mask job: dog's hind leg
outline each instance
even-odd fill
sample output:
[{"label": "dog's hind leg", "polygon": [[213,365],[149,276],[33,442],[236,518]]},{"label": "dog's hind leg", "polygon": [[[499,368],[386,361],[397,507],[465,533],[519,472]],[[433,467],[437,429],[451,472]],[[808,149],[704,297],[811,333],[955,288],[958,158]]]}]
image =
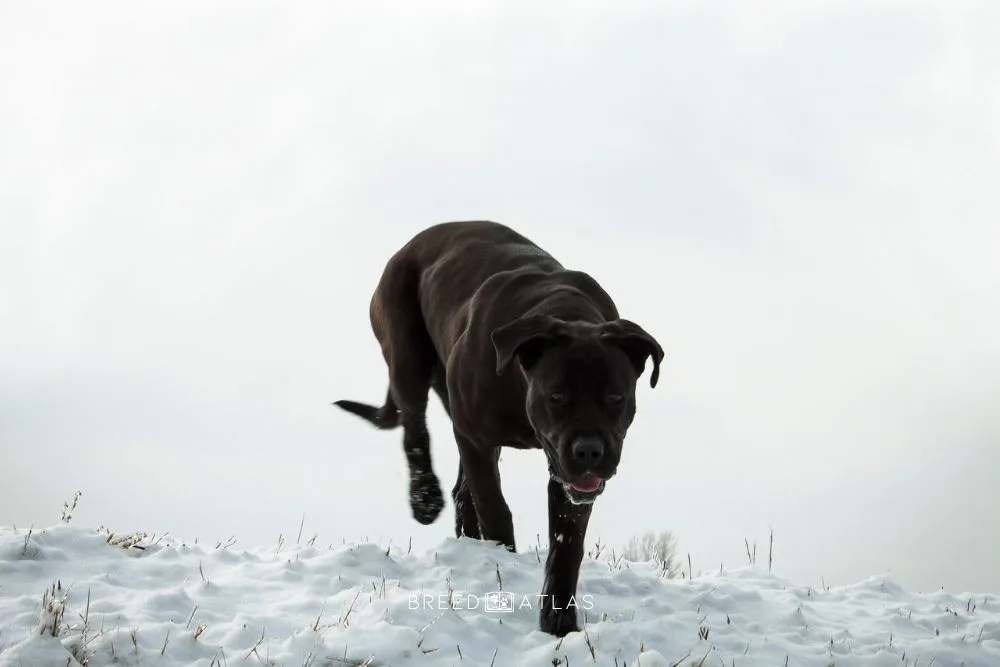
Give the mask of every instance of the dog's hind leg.
[{"label": "dog's hind leg", "polygon": [[373,325],[382,345],[389,372],[391,401],[398,407],[399,421],[404,431],[403,446],[410,474],[409,499],[413,516],[420,523],[426,525],[436,520],[445,505],[440,483],[433,470],[430,449],[430,439],[426,423],[426,410],[436,367],[440,365],[435,348],[426,329],[419,303],[415,276],[398,266],[388,268],[375,297],[373,308]]},{"label": "dog's hind leg", "polygon": [[413,516],[420,523],[426,525],[433,523],[444,508],[444,499],[439,480],[433,471],[429,449],[430,442],[423,414],[408,415],[404,414],[403,418],[404,434],[404,451],[408,462],[410,477],[410,503]]},{"label": "dog's hind leg", "polygon": [[[455,531],[456,537],[468,536],[477,539],[481,538],[478,519],[468,486],[465,481],[464,472],[460,462],[458,470],[457,479],[452,491],[455,510]],[[432,387],[439,397],[447,414],[451,419],[451,409],[447,386],[445,369],[442,364],[438,364],[435,369],[432,381]]]},{"label": "dog's hind leg", "polygon": [[404,352],[401,359],[394,359],[390,367],[391,387],[393,398],[400,411],[400,422],[404,429],[403,446],[409,469],[410,479],[410,503],[413,516],[419,523],[427,525],[436,520],[445,505],[440,483],[433,470],[430,448],[430,438],[426,423],[426,411],[433,367],[437,357],[428,358],[426,349],[420,350],[412,346]]},{"label": "dog's hind leg", "polygon": [[[468,536],[477,539],[481,537],[479,527],[478,518],[464,474],[461,464],[459,464],[457,479],[452,491],[455,510],[455,531],[456,537]],[[451,418],[451,410],[444,366],[440,364],[435,368],[432,383],[432,387],[439,397],[447,414]]]},{"label": "dog's hind leg", "polygon": [[460,463],[456,482],[453,488],[452,493],[455,509],[455,527],[456,537],[465,536],[480,539],[481,535],[477,514],[461,463]]}]

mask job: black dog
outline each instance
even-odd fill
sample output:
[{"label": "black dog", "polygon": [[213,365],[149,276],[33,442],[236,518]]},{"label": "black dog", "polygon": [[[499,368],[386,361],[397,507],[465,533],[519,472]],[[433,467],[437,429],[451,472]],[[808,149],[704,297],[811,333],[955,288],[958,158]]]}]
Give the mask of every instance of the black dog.
[{"label": "black dog", "polygon": [[346,400],[335,404],[383,429],[404,427],[403,446],[410,470],[410,503],[415,520],[426,525],[437,519],[444,505],[440,483],[433,471],[425,415],[430,388],[434,388],[452,420],[461,462],[453,492],[456,515],[456,534],[496,541],[515,551],[512,516],[501,490],[498,462],[501,447],[543,449],[548,461],[549,550],[540,605],[540,630],[560,637],[579,628],[573,604],[592,504],[617,470],[627,429],[634,419],[636,381],[652,356],[651,387],[656,385],[663,353],[660,343],[636,324],[620,318],[612,298],[587,274],[567,269],[529,240],[503,225],[485,221],[441,223],[418,234],[389,260],[370,304],[370,321],[388,367],[390,389],[381,408]]}]

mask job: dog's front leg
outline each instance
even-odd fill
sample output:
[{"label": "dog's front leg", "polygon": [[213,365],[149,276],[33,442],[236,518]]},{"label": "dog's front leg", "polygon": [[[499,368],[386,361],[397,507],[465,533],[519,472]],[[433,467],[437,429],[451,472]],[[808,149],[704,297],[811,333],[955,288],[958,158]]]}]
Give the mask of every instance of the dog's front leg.
[{"label": "dog's front leg", "polygon": [[540,629],[544,632],[561,637],[579,630],[575,598],[580,568],[584,552],[584,542],[592,508],[591,504],[573,505],[566,496],[561,483],[551,479],[548,484],[549,526],[549,552],[545,567],[545,577],[540,602]]},{"label": "dog's front leg", "polygon": [[478,517],[481,539],[489,541],[497,541],[512,552],[516,551],[512,515],[501,490],[499,468],[498,464],[500,448],[482,448],[456,430],[456,440],[459,446],[460,459],[466,483]]}]

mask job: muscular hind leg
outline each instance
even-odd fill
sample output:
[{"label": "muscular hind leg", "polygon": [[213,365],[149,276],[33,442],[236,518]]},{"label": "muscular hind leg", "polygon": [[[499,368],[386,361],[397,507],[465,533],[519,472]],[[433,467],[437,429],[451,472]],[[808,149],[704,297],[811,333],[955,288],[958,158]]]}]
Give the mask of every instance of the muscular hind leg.
[{"label": "muscular hind leg", "polygon": [[[460,463],[458,471],[457,479],[452,491],[455,510],[455,531],[456,537],[468,536],[477,539],[481,537],[477,515],[468,486],[465,481],[464,472]],[[450,402],[447,387],[445,370],[443,365],[439,364],[435,368],[432,380],[432,387],[439,397],[446,412],[450,419],[451,415]]]},{"label": "muscular hind leg", "polygon": [[455,527],[456,537],[465,536],[480,539],[481,535],[478,517],[471,494],[465,478],[464,472],[460,463],[456,482],[453,488],[452,493],[455,509]]},{"label": "muscular hind leg", "polygon": [[429,394],[438,362],[437,353],[423,320],[418,293],[419,270],[411,263],[405,247],[389,261],[370,304],[370,315],[373,331],[380,343],[389,371],[389,393],[398,410],[399,423],[404,429],[403,446],[409,469],[409,499],[414,518],[421,524],[430,524],[438,517],[445,504],[440,483],[433,470],[430,449],[430,440],[426,423],[426,412]]},{"label": "muscular hind leg", "polygon": [[[465,483],[465,473],[462,469],[462,463],[458,464],[458,477],[451,491],[451,497],[455,504],[455,537],[472,537],[478,540],[480,536],[479,531],[479,517],[476,513],[476,508],[472,501],[472,495],[469,491],[469,485]],[[440,399],[446,413],[451,419],[451,402],[448,398],[448,384],[443,365],[439,364],[434,367],[434,373],[431,380],[431,386]]]},{"label": "muscular hind leg", "polygon": [[393,259],[388,266],[371,305],[372,328],[380,342],[389,372],[389,393],[398,410],[399,424],[404,428],[403,447],[409,470],[409,500],[413,516],[419,523],[426,525],[436,520],[445,505],[440,483],[433,470],[430,449],[430,439],[426,423],[426,410],[435,367],[438,363],[436,352],[425,326],[417,297],[415,277]]},{"label": "muscular hind leg", "polygon": [[393,397],[400,410],[400,422],[404,430],[403,447],[409,469],[410,480],[409,489],[409,499],[413,516],[420,523],[426,525],[437,519],[444,506],[444,501],[440,483],[433,470],[430,448],[430,439],[426,424],[426,412],[431,370],[434,360],[429,361],[419,350],[410,349],[403,359],[395,360],[390,369],[390,374]]}]

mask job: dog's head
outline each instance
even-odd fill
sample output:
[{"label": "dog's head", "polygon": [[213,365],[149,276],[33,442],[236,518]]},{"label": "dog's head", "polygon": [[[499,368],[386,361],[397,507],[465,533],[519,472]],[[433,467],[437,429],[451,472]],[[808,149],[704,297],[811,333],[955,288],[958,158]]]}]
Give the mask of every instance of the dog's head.
[{"label": "dog's head", "polygon": [[616,473],[626,432],[633,420],[636,409],[635,393],[637,382],[650,356],[654,362],[649,384],[655,388],[664,353],[660,344],[637,324],[623,319],[600,324],[564,321],[547,315],[533,315],[516,320],[492,331],[492,339],[497,355],[497,374],[504,374],[516,361],[527,382],[525,413],[546,453],[552,477],[561,483],[571,502],[590,503],[603,492],[605,481]]}]

